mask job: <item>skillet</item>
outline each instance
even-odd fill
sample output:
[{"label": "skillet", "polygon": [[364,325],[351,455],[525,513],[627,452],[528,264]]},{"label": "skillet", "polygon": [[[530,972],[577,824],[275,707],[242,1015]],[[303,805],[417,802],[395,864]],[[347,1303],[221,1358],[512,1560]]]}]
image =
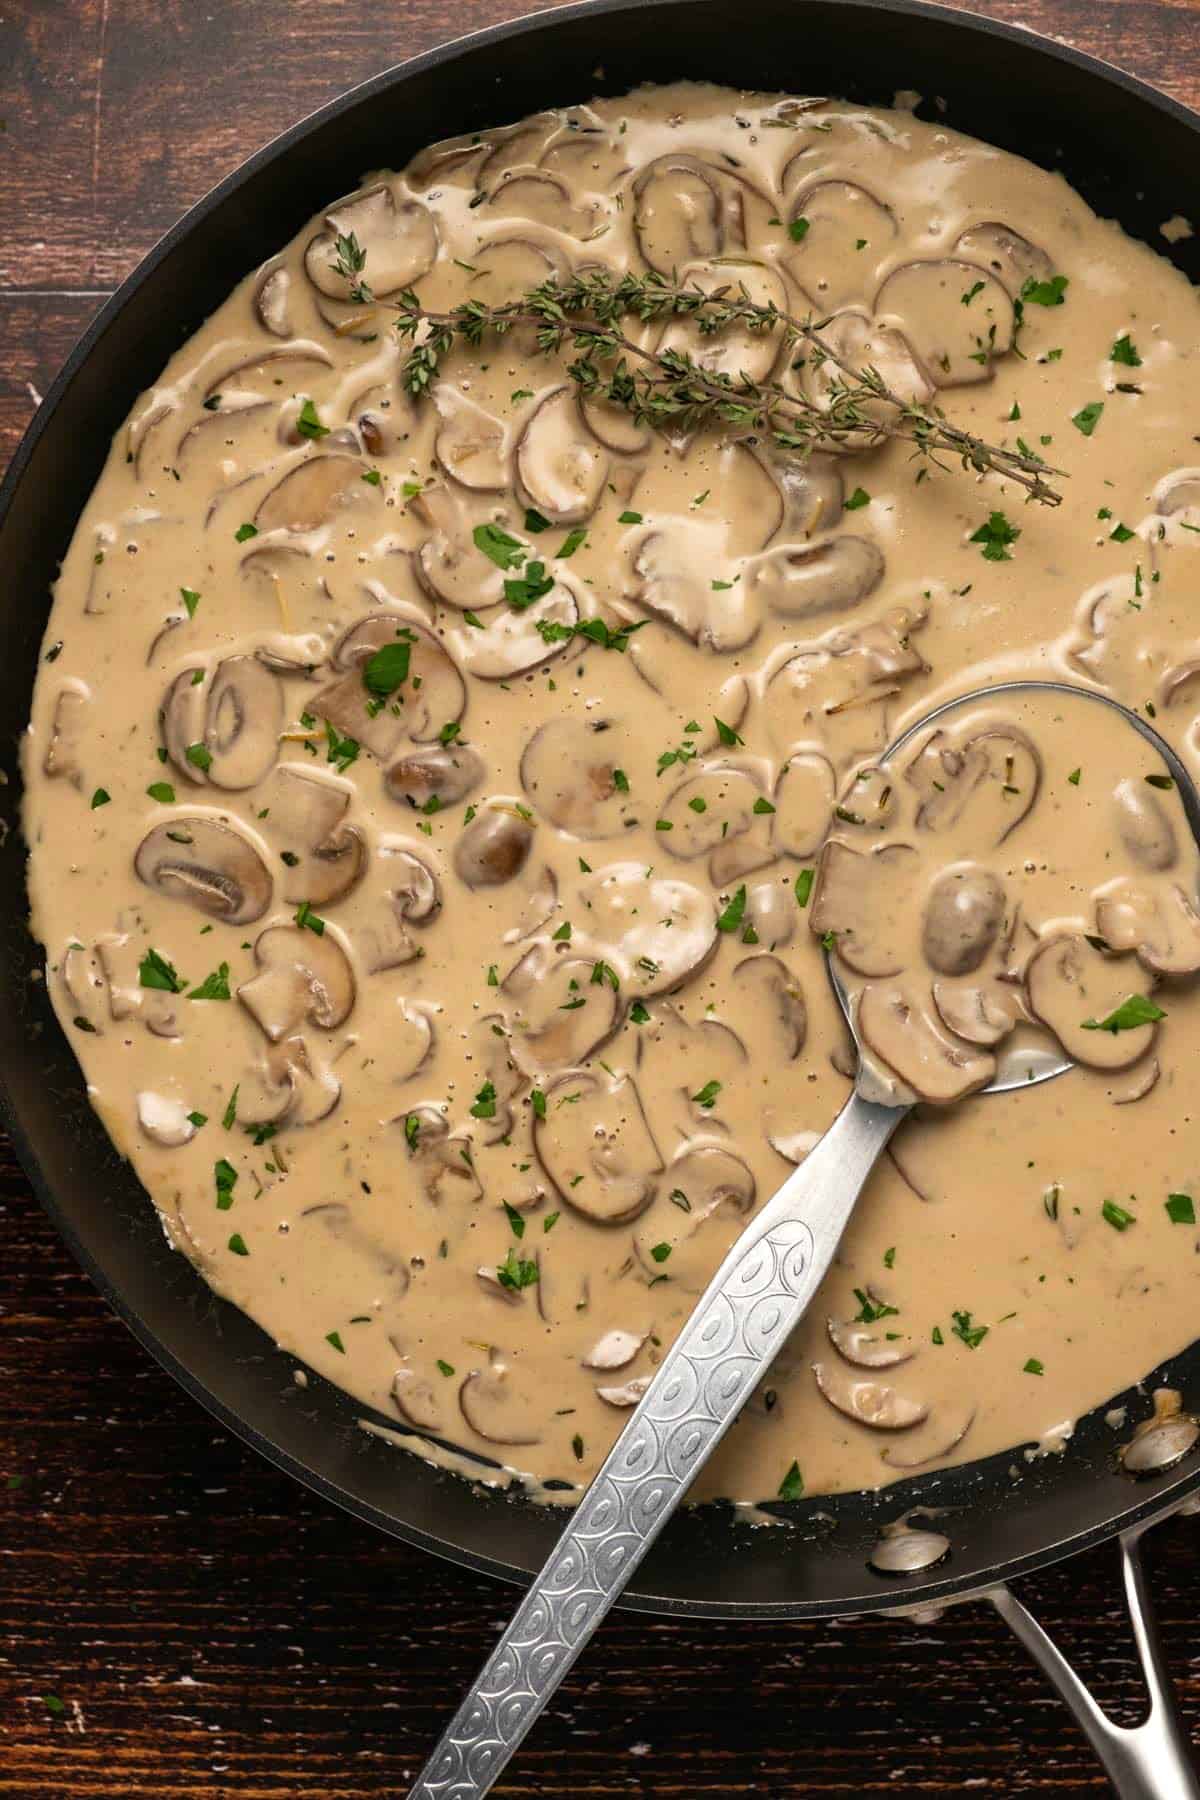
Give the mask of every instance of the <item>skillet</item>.
[{"label": "skillet", "polygon": [[[369,167],[400,166],[424,143],[648,81],[695,78],[886,104],[900,86],[929,95],[921,112],[1063,173],[1094,207],[1200,279],[1200,238],[1167,244],[1157,230],[1164,219],[1192,213],[1200,119],[1125,74],[1020,30],[908,0],[753,0],[753,29],[743,0],[594,0],[478,33],[380,75],[296,126],[230,176],[176,226],[104,308],[53,385],[0,487],[0,565],[6,570],[0,723],[10,746],[24,729],[52,578],[114,434],[137,394],[242,276],[296,231],[321,203],[356,187]],[[479,1571],[519,1581],[541,1565],[559,1526],[554,1511],[471,1489],[361,1430],[362,1406],[314,1375],[299,1389],[293,1367],[250,1320],[214,1295],[184,1259],[167,1248],[152,1208],[87,1103],[80,1074],[35,974],[41,958],[27,931],[18,781],[0,790],[0,814],[9,828],[0,849],[0,1113],[38,1195],[76,1256],[148,1350],[226,1425],[297,1478],[371,1523]],[[646,1611],[746,1618],[821,1616],[932,1605],[986,1589],[1013,1613],[997,1584],[1177,1509],[1200,1490],[1200,1453],[1137,1485],[1119,1469],[1104,1407],[1082,1421],[1065,1455],[1027,1464],[1018,1452],[900,1483],[881,1493],[793,1504],[794,1530],[749,1531],[728,1512],[709,1507],[677,1516],[624,1601]],[[883,1525],[915,1506],[953,1509],[939,1520],[953,1547],[944,1563],[898,1580],[874,1572],[867,1559]],[[1131,1422],[1147,1415],[1150,1385],[1200,1393],[1200,1345],[1124,1396]],[[1124,1787],[1130,1795],[1197,1790]]]}]

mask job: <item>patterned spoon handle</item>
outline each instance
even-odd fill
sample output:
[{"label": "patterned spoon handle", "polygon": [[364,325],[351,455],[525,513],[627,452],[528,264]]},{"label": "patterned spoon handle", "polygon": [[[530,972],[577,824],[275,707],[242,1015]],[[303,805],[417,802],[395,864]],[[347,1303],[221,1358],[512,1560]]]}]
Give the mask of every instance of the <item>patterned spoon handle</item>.
[{"label": "patterned spoon handle", "polygon": [[886,1108],[854,1094],[829,1131],[772,1199],[754,1216],[727,1255],[644,1394],[413,1788],[409,1800],[477,1800],[488,1791],[635,1570],[814,1297],[868,1175],[907,1108]]}]

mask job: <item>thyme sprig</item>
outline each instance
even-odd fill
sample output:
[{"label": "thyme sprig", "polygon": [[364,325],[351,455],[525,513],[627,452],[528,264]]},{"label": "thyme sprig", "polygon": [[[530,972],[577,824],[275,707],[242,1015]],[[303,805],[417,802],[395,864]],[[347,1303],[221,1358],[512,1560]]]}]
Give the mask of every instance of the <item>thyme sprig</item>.
[{"label": "thyme sprig", "polygon": [[[407,390],[418,396],[430,387],[457,341],[478,349],[486,339],[529,326],[542,354],[578,353],[566,371],[586,396],[622,407],[641,425],[683,434],[716,422],[771,437],[781,449],[806,453],[831,446],[855,448],[890,437],[911,443],[915,454],[944,469],[950,457],[972,472],[997,474],[1025,489],[1029,499],[1054,506],[1062,499],[1046,478],[1059,473],[1032,452],[993,445],[948,420],[938,406],[918,404],[893,391],[875,366],[855,367],[821,335],[830,321],[799,318],[772,305],[755,303],[740,283],[710,293],[654,275],[614,277],[600,270],[561,281],[554,277],[515,300],[495,307],[470,299],[444,313],[426,309],[411,289],[398,296],[396,329],[411,345],[402,377]],[[688,352],[665,346],[650,350],[627,336],[625,321],[657,322],[690,319],[703,337],[735,325],[757,336],[780,331],[793,365],[831,366],[821,403],[769,381],[700,367]]]}]

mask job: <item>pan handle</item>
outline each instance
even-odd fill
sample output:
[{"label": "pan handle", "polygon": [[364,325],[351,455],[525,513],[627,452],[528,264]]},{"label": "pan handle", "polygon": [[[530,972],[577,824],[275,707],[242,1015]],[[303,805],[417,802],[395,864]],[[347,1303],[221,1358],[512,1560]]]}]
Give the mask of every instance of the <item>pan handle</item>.
[{"label": "pan handle", "polygon": [[1126,1599],[1149,1703],[1146,1719],[1134,1729],[1115,1725],[1102,1710],[1051,1638],[1019,1599],[1004,1584],[988,1589],[985,1594],[1058,1692],[1095,1749],[1121,1800],[1200,1800],[1200,1785],[1193,1748],[1186,1734],[1164,1657],[1140,1556],[1140,1538],[1152,1520],[1121,1534],[1119,1544]]}]

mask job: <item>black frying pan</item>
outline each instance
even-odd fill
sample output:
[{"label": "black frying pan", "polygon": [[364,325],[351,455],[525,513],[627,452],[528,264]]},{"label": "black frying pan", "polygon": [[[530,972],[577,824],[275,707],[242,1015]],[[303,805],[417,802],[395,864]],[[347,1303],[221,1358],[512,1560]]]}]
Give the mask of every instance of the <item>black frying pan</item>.
[{"label": "black frying pan", "polygon": [[[1099,211],[1200,277],[1200,238],[1167,246],[1156,229],[1169,216],[1197,214],[1200,119],[1119,71],[1017,29],[903,0],[598,0],[481,32],[387,72],[298,125],[231,175],[175,227],[99,314],[50,391],[0,487],[0,566],[4,571],[5,654],[0,661],[0,723],[11,746],[24,730],[52,578],[116,429],[138,393],[243,275],[291,237],[321,203],[355,187],[370,167],[400,166],[424,143],[649,80],[704,77],[732,84],[887,103],[898,87],[916,88],[949,124],[1062,172]],[[186,1261],[168,1249],[150,1203],[88,1106],[78,1069],[34,972],[41,959],[27,932],[23,842],[13,828],[0,848],[0,1108],[34,1188],[75,1254],[144,1345],[221,1421],[297,1478],[375,1525],[476,1569],[518,1581],[542,1563],[558,1526],[552,1511],[477,1492],[360,1430],[362,1407],[315,1375],[301,1391],[286,1358],[248,1318],[212,1294]],[[1137,1485],[1118,1469],[1103,1410],[1082,1421],[1065,1455],[1014,1470],[1012,1453],[866,1495],[794,1505],[795,1531],[749,1531],[715,1506],[677,1517],[625,1599],[640,1609],[728,1617],[815,1616],[935,1602],[1023,1573],[1144,1522],[1200,1490],[1200,1457]],[[949,1508],[950,1559],[897,1585],[866,1561],[882,1523],[919,1504]],[[1198,1345],[1151,1378],[1195,1393],[1200,1386]],[[15,828],[20,788],[12,784],[0,801]],[[1148,1410],[1142,1395],[1124,1394],[1134,1420]]]}]

